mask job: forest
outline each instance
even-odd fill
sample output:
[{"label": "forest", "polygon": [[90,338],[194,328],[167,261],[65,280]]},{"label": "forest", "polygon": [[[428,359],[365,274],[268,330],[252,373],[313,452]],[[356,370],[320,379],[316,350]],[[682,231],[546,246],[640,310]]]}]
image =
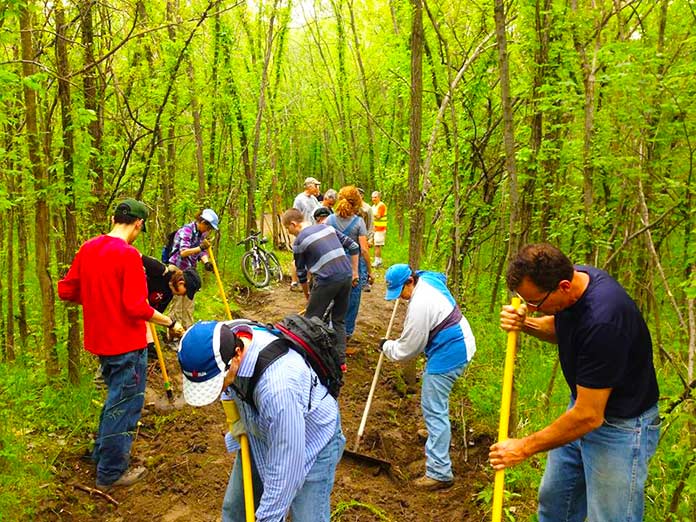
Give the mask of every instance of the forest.
[{"label": "forest", "polygon": [[[603,268],[618,280],[637,303],[650,327],[660,390],[662,432],[646,486],[646,521],[696,520],[696,374],[696,183],[693,178],[696,147],[696,2],[692,0],[88,0],[63,1],[3,0],[0,4],[0,205],[4,226],[0,235],[0,368],[0,520],[89,520],[87,513],[69,515],[74,496],[99,514],[103,500],[64,488],[65,478],[95,429],[102,397],[92,381],[98,362],[82,348],[81,309],[59,301],[55,288],[83,241],[109,231],[111,214],[119,199],[139,198],[151,209],[147,229],[134,246],[157,258],[168,234],[206,207],[216,209],[221,221],[214,247],[227,296],[237,313],[279,313],[296,305],[285,281],[266,294],[249,288],[240,271],[241,239],[261,227],[287,270],[292,259],[277,216],[290,206],[308,175],[320,179],[322,191],[350,184],[381,192],[390,212],[384,264],[405,263],[447,273],[448,285],[475,332],[479,349],[452,408],[465,413],[464,434],[471,428],[491,444],[497,431],[505,336],[497,326],[499,307],[509,301],[504,275],[508,260],[524,243],[548,242],[559,246],[573,261]],[[516,370],[516,412],[511,431],[525,434],[542,427],[564,410],[568,394],[553,351],[523,335]],[[475,480],[462,494],[471,505],[463,515],[451,497],[445,511],[409,518],[377,497],[361,498],[345,479],[333,520],[347,520],[346,509],[360,511],[363,520],[488,520],[494,474],[481,456]],[[505,515],[508,520],[535,520],[536,491],[543,469],[543,455],[507,473]],[[206,274],[197,318],[223,318],[223,307],[213,277]],[[385,325],[391,312],[374,296],[360,315]],[[153,426],[190,420],[196,414],[174,411],[155,418]],[[396,393],[383,415],[395,415],[403,399]],[[209,498],[214,521],[225,488]],[[364,341],[372,344],[382,335],[373,331]],[[175,355],[169,354],[170,373],[175,373]],[[360,362],[374,367],[374,356]]]}]

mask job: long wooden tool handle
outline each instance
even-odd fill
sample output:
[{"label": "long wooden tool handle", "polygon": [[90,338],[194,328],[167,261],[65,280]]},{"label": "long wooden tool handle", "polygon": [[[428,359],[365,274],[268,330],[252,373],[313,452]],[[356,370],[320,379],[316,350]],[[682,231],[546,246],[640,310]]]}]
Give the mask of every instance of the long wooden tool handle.
[{"label": "long wooden tool handle", "polygon": [[[509,331],[507,335],[507,342],[503,381],[502,395],[499,426],[498,442],[505,441],[508,437],[514,369],[518,335],[518,331]],[[502,518],[502,511],[504,492],[504,469],[495,471],[493,503],[493,522],[501,522]],[[521,302],[519,297],[512,297],[511,305],[516,309],[520,306]]]},{"label": "long wooden tool handle", "polygon": [[171,384],[169,380],[163,355],[158,335],[154,323],[149,323],[150,328],[156,350],[157,356],[162,374],[164,382],[164,387],[168,398],[171,399],[173,398],[173,393],[171,389]]},{"label": "long wooden tool handle", "polygon": [[[255,512],[251,466],[251,456],[247,434],[240,434],[239,439],[242,462],[242,471],[244,492],[245,514],[246,522],[254,522],[255,518]],[[213,252],[212,247],[208,249],[208,254],[217,280],[218,288],[224,304],[225,310],[228,320],[232,320],[231,310],[230,310]],[[236,404],[232,401],[225,401],[225,410],[228,415],[228,421],[231,417],[234,421],[240,416]]]},{"label": "long wooden tool handle", "polygon": [[[384,357],[383,351],[379,357],[366,404],[357,435],[353,451],[356,452],[358,447],[366,425],[367,419],[375,391]],[[400,299],[396,299],[393,310],[386,334],[385,338],[389,338],[397,310]]]},{"label": "long wooden tool handle", "polygon": [[219,274],[218,267],[214,257],[212,244],[207,253],[212,264],[215,276],[217,281],[218,287],[225,309],[228,320],[232,320],[231,310],[230,309],[220,275]]},{"label": "long wooden tool handle", "polygon": [[[250,448],[247,435],[243,433],[238,435],[238,440],[240,444],[240,450],[242,462],[242,472],[244,492],[245,518],[246,522],[254,522],[255,518],[255,511],[253,491]],[[222,403],[226,416],[229,431],[232,431],[234,423],[240,418],[236,403],[232,400],[224,400]]]}]

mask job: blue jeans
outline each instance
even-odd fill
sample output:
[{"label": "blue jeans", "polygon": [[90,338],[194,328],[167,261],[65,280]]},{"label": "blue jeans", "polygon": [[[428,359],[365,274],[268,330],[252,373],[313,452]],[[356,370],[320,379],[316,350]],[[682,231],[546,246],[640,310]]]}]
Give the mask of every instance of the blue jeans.
[{"label": "blue jeans", "polygon": [[545,471],[539,492],[538,522],[581,522],[586,519],[590,522],[639,522],[643,520],[644,500],[644,488],[649,461],[655,451],[659,436],[660,423],[657,404],[636,417],[627,419],[607,417],[602,426],[574,441],[549,452]]},{"label": "blue jeans", "polygon": [[[336,466],[342,455],[345,444],[345,438],[341,429],[341,424],[339,419],[335,435],[319,453],[314,464],[308,473],[302,486],[294,497],[290,507],[293,522],[330,522],[330,496],[333,488]],[[242,522],[246,521],[244,502],[241,457],[238,451],[223,502],[222,513],[222,522]],[[263,492],[263,485],[252,458],[252,480],[254,495],[254,506],[258,508]]]},{"label": "blue jeans", "polygon": [[133,435],[135,432],[144,402],[144,393],[146,384],[147,348],[113,356],[100,356],[102,376],[108,388],[107,397],[100,415],[99,429],[93,453],[93,458],[97,466],[97,481],[101,484],[112,484],[128,469]]},{"label": "blue jeans", "polygon": [[441,481],[453,481],[452,467],[449,452],[451,440],[451,426],[449,416],[449,397],[454,384],[457,379],[462,373],[467,364],[460,367],[443,374],[436,374],[424,373],[422,384],[421,405],[424,419],[428,433],[428,438],[425,446],[426,462],[426,476]]},{"label": "blue jeans", "polygon": [[361,300],[362,288],[367,284],[368,276],[367,264],[362,256],[359,257],[359,283],[354,287],[352,287],[347,311],[345,317],[345,327],[347,336],[351,336],[354,331]]}]

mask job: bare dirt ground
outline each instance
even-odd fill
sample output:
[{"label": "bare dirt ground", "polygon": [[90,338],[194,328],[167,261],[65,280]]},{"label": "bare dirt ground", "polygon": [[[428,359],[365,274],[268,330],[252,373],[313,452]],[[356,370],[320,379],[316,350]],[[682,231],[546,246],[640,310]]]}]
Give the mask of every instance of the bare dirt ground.
[{"label": "bare dirt ground", "polygon": [[[90,521],[97,520],[112,522],[128,521],[199,522],[220,520],[220,508],[232,462],[223,445],[224,415],[219,403],[201,409],[184,406],[179,394],[181,378],[174,352],[165,348],[168,369],[177,396],[174,405],[169,404],[163,392],[160,370],[154,362],[150,367],[145,411],[132,453],[134,462],[147,466],[149,473],[145,480],[126,490],[115,490],[111,494],[113,501],[83,488],[95,488],[95,467],[74,454],[63,453],[56,464],[60,485],[58,498],[44,506],[38,520]],[[423,443],[416,433],[423,425],[420,409],[419,382],[416,393],[400,396],[395,390],[397,365],[385,360],[359,452],[390,461],[393,465],[391,474],[344,456],[338,467],[331,505],[338,510],[333,521],[475,521],[488,519],[487,504],[476,500],[476,496],[493,478],[485,459],[491,438],[462,429],[462,419],[473,415],[466,405],[453,405],[453,444],[451,452],[455,473],[455,485],[446,491],[424,492],[411,487],[410,481],[424,473]],[[375,347],[385,334],[393,306],[385,301],[383,281],[379,278],[371,292],[364,294],[355,334],[348,347],[358,347],[358,352],[349,358],[345,385],[339,399],[348,450],[353,448],[378,357]],[[244,316],[269,323],[305,307],[302,293],[290,293],[287,283],[271,289],[235,296]],[[406,306],[401,304],[391,337],[399,334]]]}]

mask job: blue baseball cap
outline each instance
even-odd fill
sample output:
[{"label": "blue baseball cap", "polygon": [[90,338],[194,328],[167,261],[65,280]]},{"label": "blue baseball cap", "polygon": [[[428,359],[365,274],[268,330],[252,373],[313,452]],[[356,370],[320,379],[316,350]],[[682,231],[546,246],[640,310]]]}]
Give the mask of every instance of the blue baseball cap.
[{"label": "blue baseball cap", "polygon": [[185,401],[192,406],[204,406],[215,401],[220,395],[228,366],[235,353],[235,347],[237,343],[236,335],[242,331],[251,331],[244,320],[234,320],[225,322],[211,321],[199,321],[186,331],[180,342],[178,354],[178,359],[183,375],[183,393]]},{"label": "blue baseball cap", "polygon": [[385,299],[389,301],[394,300],[400,297],[404,285],[412,275],[412,271],[409,265],[405,264],[397,264],[390,266],[385,275],[386,285],[386,292]]}]

